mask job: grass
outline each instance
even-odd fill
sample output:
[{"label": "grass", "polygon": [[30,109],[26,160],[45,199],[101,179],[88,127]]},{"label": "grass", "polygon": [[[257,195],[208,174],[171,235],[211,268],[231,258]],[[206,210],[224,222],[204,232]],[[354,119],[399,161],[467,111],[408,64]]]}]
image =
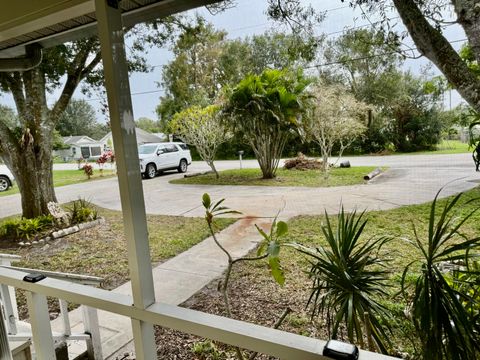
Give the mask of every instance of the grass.
[{"label": "grass", "polygon": [[220,178],[216,179],[214,174],[208,174],[191,177],[172,180],[170,182],[174,184],[190,184],[213,185],[237,185],[260,186],[293,186],[320,187],[339,186],[352,185],[364,183],[363,176],[375,169],[375,167],[354,167],[350,168],[337,168],[331,169],[328,179],[324,177],[322,172],[318,170],[288,170],[280,168],[277,171],[277,177],[273,179],[262,179],[262,174],[260,169],[244,169],[226,170],[220,172]]},{"label": "grass", "polygon": [[[310,267],[309,259],[291,248],[283,247],[280,252],[280,261],[286,277],[284,286],[278,286],[273,280],[266,261],[251,262],[239,264],[233,271],[230,284],[230,293],[234,318],[267,326],[275,322],[287,307],[293,310],[281,326],[281,330],[321,339],[330,338],[323,319],[311,320],[310,310],[305,308],[310,294],[311,283],[306,274]],[[407,206],[385,211],[367,212],[368,223],[361,239],[365,240],[372,236],[391,235],[394,239],[383,248],[382,253],[386,267],[390,273],[390,278],[385,287],[390,297],[380,300],[389,310],[392,315],[388,320],[394,329],[391,339],[395,346],[392,355],[410,359],[419,359],[414,347],[420,349],[412,324],[405,316],[404,311],[407,306],[403,296],[399,295],[401,275],[405,267],[412,261],[420,258],[420,254],[405,239],[413,239],[413,223],[415,223],[417,232],[422,239],[426,238],[427,224],[431,203]],[[325,220],[324,216],[298,216],[288,221],[289,231],[287,235],[287,241],[295,242],[315,248],[326,244],[321,231],[321,225]],[[212,283],[209,287],[196,294],[185,306],[215,314],[224,315],[224,307],[220,296],[215,290],[217,283]],[[468,236],[477,236],[480,232],[480,213],[477,212],[463,227],[462,232]],[[465,193],[461,201],[463,205],[470,200],[480,198],[480,187]],[[419,265],[415,264],[407,276],[407,282],[412,284],[419,272]],[[470,203],[459,209],[458,215],[464,215],[474,208],[474,203]],[[441,211],[446,199],[441,199],[436,209]],[[340,340],[346,340],[346,332],[341,328]],[[337,219],[331,215],[331,220]],[[401,353],[410,355],[406,357]]]},{"label": "grass", "polygon": [[[106,287],[111,288],[110,284],[116,285],[128,280],[128,265],[122,213],[117,211],[97,208],[99,216],[103,216],[106,220],[105,224],[86,231],[82,231],[52,243],[44,249],[40,247],[31,248],[1,249],[5,252],[21,255],[23,259],[17,265],[26,267],[99,276],[106,278]],[[195,218],[176,216],[147,215],[147,219],[152,263],[156,264],[177,255],[193,246],[209,236],[209,231],[203,218]],[[218,223],[219,231],[235,222],[235,219],[221,218]]]},{"label": "grass", "polygon": [[[53,170],[53,175],[54,187],[58,187],[68,185],[87,182],[97,180],[114,176],[115,172],[111,170],[104,169],[101,175],[100,171],[95,169],[92,176],[89,180],[82,170]],[[0,192],[0,196],[5,196],[14,194],[19,193],[18,185],[15,185],[8,190],[9,191]]]},{"label": "grass", "polygon": [[[390,279],[386,289],[390,294],[390,298],[380,300],[392,313],[391,324],[394,330],[393,342],[400,350],[415,354],[414,345],[417,340],[411,322],[405,318],[404,311],[407,306],[404,298],[400,294],[400,285],[402,273],[407,265],[421,257],[419,250],[410,244],[406,239],[414,240],[413,223],[420,238],[426,242],[428,229],[428,220],[431,202],[424,204],[407,206],[385,211],[376,211],[367,213],[368,222],[363,235],[363,240],[371,237],[385,235],[390,236],[393,240],[386,244],[382,251],[385,265],[390,273]],[[321,225],[324,221],[324,216],[301,216],[290,220],[289,225],[289,233],[292,240],[311,247],[320,247],[326,243],[320,232]],[[457,208],[459,218],[466,215],[479,205],[480,186],[465,193],[461,202],[463,206]],[[480,232],[480,212],[476,212],[464,225],[461,230],[462,235],[472,238],[477,237]],[[307,261],[303,256],[289,250],[288,259],[290,266],[300,266],[306,271],[309,267]],[[411,267],[407,275],[406,282],[412,286],[420,271],[420,265],[417,261]],[[443,208],[446,199],[441,199],[437,207],[438,214]],[[311,283],[307,280],[304,286],[308,287]],[[468,204],[467,202],[473,199],[478,199]]]},{"label": "grass", "polygon": [[466,153],[470,153],[474,149],[470,149],[468,143],[464,143],[460,141],[456,140],[442,140],[442,142],[436,146],[436,148],[432,150],[415,152],[413,153],[397,153],[400,154],[425,155],[432,154],[451,154]]},{"label": "grass", "polygon": [[[97,207],[99,216],[105,217],[106,223],[96,227],[70,235],[42,246],[2,249],[0,252],[20,255],[22,260],[12,265],[23,267],[104,277],[102,288],[113,289],[129,280],[129,274],[126,245],[124,233],[122,213]],[[147,218],[152,266],[175,256],[207,238],[210,234],[204,219],[176,216],[147,215]],[[234,223],[236,219],[220,218],[217,223],[219,231]],[[20,294],[18,300],[22,317],[27,317],[24,295]],[[52,299],[49,303],[52,310],[56,311],[57,304]]]},{"label": "grass", "polygon": [[[426,235],[431,202],[425,204],[405,206],[391,210],[367,212],[366,216],[368,223],[362,236],[366,238],[378,235],[386,235],[396,239],[385,246],[384,250],[388,260],[388,267],[396,277],[412,260],[419,258],[420,253],[404,239],[413,239],[414,235],[413,228],[414,223],[419,235]],[[321,230],[321,225],[324,220],[324,216],[299,216],[289,221],[289,232],[291,239],[302,244],[312,246],[320,246],[325,244]],[[462,233],[469,237],[477,236],[480,232],[480,212],[478,212],[463,226]],[[462,198],[464,203],[472,199],[480,199],[480,186],[465,193]],[[465,215],[474,208],[475,204],[480,205],[479,200],[459,208],[458,216]],[[447,199],[440,199],[436,210],[441,210]]]}]

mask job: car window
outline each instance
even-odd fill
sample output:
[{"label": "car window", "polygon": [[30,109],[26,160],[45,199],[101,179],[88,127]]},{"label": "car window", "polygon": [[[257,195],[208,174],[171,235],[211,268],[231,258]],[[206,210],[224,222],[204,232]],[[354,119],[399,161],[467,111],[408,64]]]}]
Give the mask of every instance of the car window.
[{"label": "car window", "polygon": [[180,146],[181,149],[185,150],[189,150],[188,145],[183,143],[179,144],[176,145]]},{"label": "car window", "polygon": [[151,154],[155,152],[157,147],[157,145],[142,145],[140,146],[139,147],[139,154]]},{"label": "car window", "polygon": [[179,151],[175,144],[170,144],[165,146],[166,152],[175,152]]}]

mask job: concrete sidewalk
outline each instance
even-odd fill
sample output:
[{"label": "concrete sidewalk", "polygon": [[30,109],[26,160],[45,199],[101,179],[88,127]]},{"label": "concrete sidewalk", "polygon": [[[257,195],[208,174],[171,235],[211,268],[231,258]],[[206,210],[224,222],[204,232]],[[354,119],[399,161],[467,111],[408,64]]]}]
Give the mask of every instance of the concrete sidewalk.
[{"label": "concrete sidewalk", "polygon": [[[177,256],[159,265],[153,269],[153,273],[156,301],[176,305],[181,304],[213,280],[220,277],[228,265],[225,254],[215,245],[214,240],[210,237]],[[129,349],[133,349],[131,323],[130,318],[125,317],[99,310],[98,313],[104,358],[115,358],[116,353],[122,354]],[[255,223],[264,230],[270,229],[271,219],[244,218],[233,224],[218,234],[218,239],[231,253],[236,258],[244,255],[254,248],[261,238],[254,226]],[[84,333],[82,318],[82,307],[68,313],[73,333]],[[68,341],[70,358],[73,358],[86,350],[85,341]],[[113,291],[122,294],[131,294],[131,283],[127,282]],[[64,328],[61,318],[52,321],[52,329],[59,332]]]}]

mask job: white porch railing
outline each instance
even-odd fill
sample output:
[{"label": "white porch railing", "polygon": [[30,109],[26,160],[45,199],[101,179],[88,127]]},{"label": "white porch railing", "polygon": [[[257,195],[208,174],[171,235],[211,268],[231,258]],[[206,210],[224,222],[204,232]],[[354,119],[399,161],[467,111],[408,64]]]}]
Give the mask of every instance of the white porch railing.
[{"label": "white porch railing", "polygon": [[[96,309],[84,306],[83,315],[84,333],[72,333],[68,313],[68,302],[63,299],[58,299],[60,311],[59,316],[61,319],[63,327],[61,332],[52,333],[52,338],[57,341],[63,341],[82,340],[86,342],[88,356],[93,359],[102,359],[102,352],[97,313]],[[2,337],[8,337],[8,341],[28,341],[32,339],[32,332],[25,326],[19,325],[18,318],[18,310],[13,287],[0,283],[0,318],[4,320],[1,325],[5,325],[4,330],[0,329],[0,333],[4,333]],[[98,285],[104,280],[98,277],[33,269],[15,267],[11,266],[11,261],[17,261],[21,257],[14,255],[0,254],[0,269],[10,269],[24,273],[39,273],[54,279],[67,280],[73,283],[84,285]]]},{"label": "white porch railing", "polygon": [[[39,359],[55,359],[53,339],[47,307],[46,296],[50,296],[88,306],[93,309],[99,309],[125,316],[130,318],[196,335],[283,359],[321,360],[328,358],[321,356],[325,342],[319,340],[235,320],[166,304],[156,303],[145,309],[134,307],[132,297],[88,286],[51,278],[47,278],[36,283],[24,282],[23,277],[28,273],[3,267],[0,271],[0,284],[25,290],[27,295],[29,312],[31,322],[34,348]],[[394,358],[361,350],[359,360],[385,360]]]}]

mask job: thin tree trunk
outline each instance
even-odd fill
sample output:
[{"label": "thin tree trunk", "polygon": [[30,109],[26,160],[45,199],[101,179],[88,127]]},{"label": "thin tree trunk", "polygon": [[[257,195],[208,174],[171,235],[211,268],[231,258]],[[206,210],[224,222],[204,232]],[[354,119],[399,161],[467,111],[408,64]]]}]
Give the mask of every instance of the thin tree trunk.
[{"label": "thin tree trunk", "polygon": [[219,180],[219,174],[214,164],[214,161],[207,161],[207,163],[215,174],[217,180],[218,178]]}]

